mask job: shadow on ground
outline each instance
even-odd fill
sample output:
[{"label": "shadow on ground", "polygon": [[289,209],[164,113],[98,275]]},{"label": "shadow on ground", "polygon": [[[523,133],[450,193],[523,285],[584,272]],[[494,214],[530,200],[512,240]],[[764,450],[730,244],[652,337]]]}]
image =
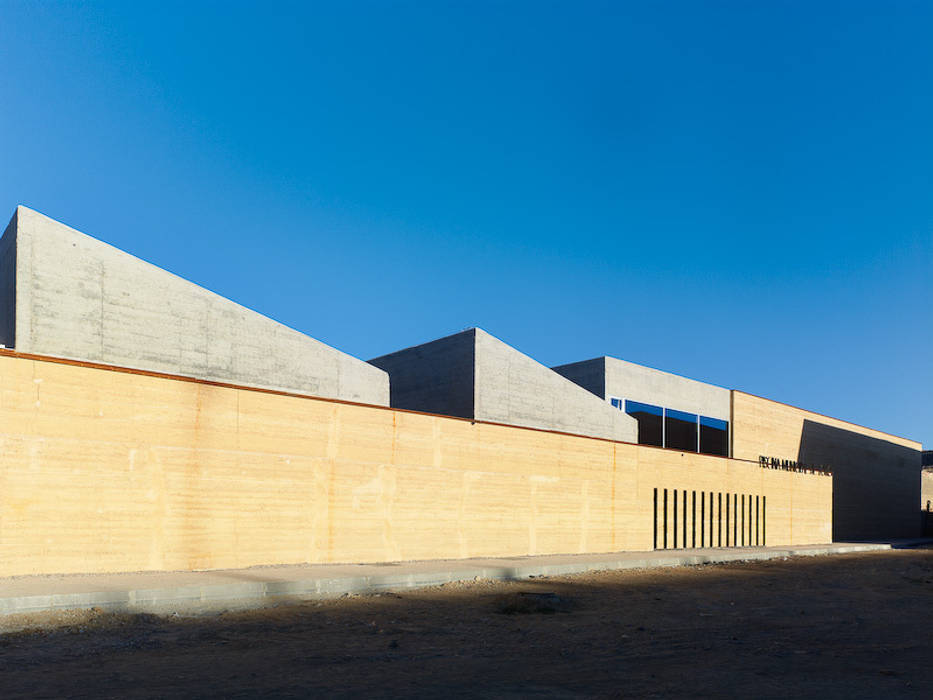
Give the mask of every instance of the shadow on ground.
[{"label": "shadow on ground", "polygon": [[82,612],[32,615],[19,620],[35,629],[0,635],[0,674],[5,698],[84,695],[116,697],[305,697],[309,695],[387,697],[528,697],[721,696],[928,697],[933,677],[929,656],[933,643],[933,548],[681,568],[605,572],[518,582],[469,582],[407,592],[285,604],[267,609],[188,618]]}]

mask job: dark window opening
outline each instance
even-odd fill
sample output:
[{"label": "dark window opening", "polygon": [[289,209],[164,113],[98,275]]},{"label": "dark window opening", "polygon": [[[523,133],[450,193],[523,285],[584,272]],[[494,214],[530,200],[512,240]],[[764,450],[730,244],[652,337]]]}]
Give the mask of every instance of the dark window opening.
[{"label": "dark window opening", "polygon": [[665,447],[693,452],[697,452],[697,415],[667,408],[665,412]]},{"label": "dark window opening", "polygon": [[626,400],[625,405],[625,412],[637,420],[638,428],[638,444],[663,447],[663,428],[662,409],[657,406]]},{"label": "dark window opening", "polygon": [[706,454],[722,456],[728,456],[728,422],[723,420],[700,416],[699,423],[699,451]]}]

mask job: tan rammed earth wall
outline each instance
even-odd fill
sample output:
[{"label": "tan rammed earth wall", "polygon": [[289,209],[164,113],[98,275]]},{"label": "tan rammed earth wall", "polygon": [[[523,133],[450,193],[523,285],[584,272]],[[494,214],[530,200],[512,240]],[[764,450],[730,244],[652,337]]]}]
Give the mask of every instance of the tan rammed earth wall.
[{"label": "tan rammed earth wall", "polygon": [[921,510],[926,510],[933,513],[933,469],[927,469],[922,472],[921,479]]},{"label": "tan rammed earth wall", "polygon": [[732,442],[734,458],[750,460],[765,456],[827,466],[833,473],[834,539],[838,541],[919,536],[920,520],[917,504],[920,494],[920,443],[738,391],[732,391]]},{"label": "tan rammed earth wall", "polygon": [[465,420],[34,359],[0,351],[0,577],[21,574],[222,568],[269,564],[378,561],[652,549],[654,488],[738,493],[767,497],[767,544],[772,545],[829,542],[832,478],[763,469],[754,463]]}]

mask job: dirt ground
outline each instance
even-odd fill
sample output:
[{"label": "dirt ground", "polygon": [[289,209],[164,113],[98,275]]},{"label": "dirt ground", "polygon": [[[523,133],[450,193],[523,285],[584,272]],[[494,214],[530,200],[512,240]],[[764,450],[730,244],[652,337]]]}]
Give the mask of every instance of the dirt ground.
[{"label": "dirt ground", "polygon": [[0,634],[0,697],[371,697],[432,697],[535,698],[697,696],[864,698],[933,697],[933,548],[683,568],[609,572],[506,583],[479,581],[408,592],[284,604],[273,608],[189,618],[110,614],[92,611],[9,617],[5,624],[32,625],[30,630]]}]

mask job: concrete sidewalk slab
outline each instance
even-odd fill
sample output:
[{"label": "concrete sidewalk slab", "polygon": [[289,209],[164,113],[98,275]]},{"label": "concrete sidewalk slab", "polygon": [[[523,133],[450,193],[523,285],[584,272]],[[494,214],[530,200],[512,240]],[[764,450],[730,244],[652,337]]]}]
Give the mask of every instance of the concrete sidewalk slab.
[{"label": "concrete sidewalk slab", "polygon": [[347,594],[360,594],[408,589],[476,579],[515,580],[606,570],[684,566],[780,558],[888,550],[897,547],[933,543],[933,538],[875,543],[840,543],[791,547],[753,547],[729,549],[702,549],[567,555],[552,555],[489,559],[441,560],[370,564],[273,566],[229,570],[28,576],[0,579],[0,615],[96,607],[108,610],[163,613],[169,611],[194,613],[220,609],[259,607],[290,598],[332,598]]}]

